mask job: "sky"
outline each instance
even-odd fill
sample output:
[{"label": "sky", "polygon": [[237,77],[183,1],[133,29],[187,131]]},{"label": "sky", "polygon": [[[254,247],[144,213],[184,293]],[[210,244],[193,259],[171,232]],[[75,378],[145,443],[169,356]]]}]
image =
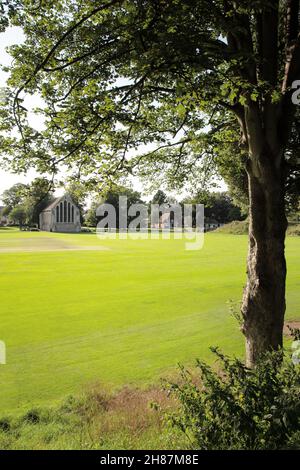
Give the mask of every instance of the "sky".
[{"label": "sky", "polygon": [[[10,55],[6,52],[6,48],[11,45],[18,44],[22,42],[24,37],[21,29],[16,27],[12,27],[7,29],[5,33],[0,33],[0,64],[5,66],[11,64],[11,59]],[[37,176],[37,172],[31,171],[26,175],[14,174],[0,169],[0,203],[1,201],[1,195],[4,190],[7,189],[17,182],[28,183]],[[6,85],[7,74],[0,69],[0,88]]]},{"label": "sky", "polygon": [[[25,39],[21,28],[16,27],[12,27],[7,29],[4,33],[0,33],[0,65],[9,65],[11,62],[11,56],[7,53],[6,48],[15,44],[20,44]],[[25,175],[23,174],[16,174],[0,169],[0,205],[1,203],[1,195],[5,189],[7,189],[16,183],[20,182],[25,183],[29,183],[38,175],[35,171],[31,170]],[[0,88],[6,85],[7,74],[0,69]],[[143,193],[142,186],[138,179],[135,178],[132,182],[135,189]],[[34,127],[39,128],[41,127],[41,122],[39,122],[38,117],[33,117],[30,122]],[[63,194],[63,188],[58,188],[55,193],[58,196]],[[31,103],[25,103],[25,106],[39,105],[38,100],[33,104],[31,97]],[[226,190],[226,185],[221,181],[219,190]],[[174,193],[171,195],[176,198],[176,195],[180,199],[186,195],[184,194],[178,195]]]}]

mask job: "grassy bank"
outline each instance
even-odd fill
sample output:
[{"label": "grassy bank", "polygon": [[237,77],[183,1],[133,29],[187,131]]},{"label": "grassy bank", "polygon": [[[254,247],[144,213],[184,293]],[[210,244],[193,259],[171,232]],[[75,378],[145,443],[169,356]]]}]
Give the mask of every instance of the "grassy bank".
[{"label": "grassy bank", "polygon": [[[219,233],[235,235],[245,235],[249,232],[248,231],[249,224],[247,220],[243,221],[235,221],[227,224],[220,228],[216,230],[216,233]],[[290,223],[287,229],[287,236],[300,236],[300,224],[294,223]]]},{"label": "grassy bank", "polygon": [[152,387],[146,390],[125,387],[112,394],[106,391],[99,384],[90,387],[79,397],[70,396],[57,406],[51,407],[36,407],[28,410],[23,414],[16,416],[4,417],[0,419],[0,449],[4,450],[75,449],[177,449],[188,448],[189,444],[184,434],[170,427],[164,418],[162,412],[153,407],[154,402],[164,412],[172,410],[177,406],[161,389]]}]

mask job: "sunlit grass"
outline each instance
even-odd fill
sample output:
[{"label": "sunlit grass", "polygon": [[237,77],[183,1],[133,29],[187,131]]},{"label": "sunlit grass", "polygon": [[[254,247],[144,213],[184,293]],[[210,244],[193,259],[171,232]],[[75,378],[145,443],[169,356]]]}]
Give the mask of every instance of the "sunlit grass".
[{"label": "sunlit grass", "polygon": [[[219,345],[227,353],[241,355],[243,351],[243,340],[234,319],[229,315],[227,301],[240,301],[245,280],[245,262],[248,237],[217,234],[206,234],[204,249],[197,251],[185,251],[183,240],[100,240],[93,234],[56,234],[0,230],[0,277],[1,311],[0,337],[7,345],[7,364],[0,367],[1,392],[0,399],[0,415],[37,405],[55,403],[70,393],[77,393],[86,384],[99,381],[112,388],[132,383],[142,387],[173,371],[178,362],[189,364],[197,357],[210,359],[209,345]],[[289,319],[300,319],[299,277],[300,239],[291,237],[286,241],[289,270],[287,294]]]}]

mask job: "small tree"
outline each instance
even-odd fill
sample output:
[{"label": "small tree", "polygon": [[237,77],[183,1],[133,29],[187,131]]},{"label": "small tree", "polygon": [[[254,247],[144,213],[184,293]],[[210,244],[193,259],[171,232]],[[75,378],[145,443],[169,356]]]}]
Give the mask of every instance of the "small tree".
[{"label": "small tree", "polygon": [[151,201],[152,204],[156,204],[160,205],[167,204],[169,203],[169,199],[167,195],[161,190],[158,190],[153,197]]},{"label": "small tree", "polygon": [[37,177],[29,184],[18,183],[3,192],[2,199],[6,207],[6,214],[10,216],[14,208],[22,207],[26,213],[26,218],[29,224],[38,224],[40,212],[53,200],[52,189],[52,185],[45,177]]},{"label": "small tree", "polygon": [[84,215],[84,209],[86,200],[88,193],[88,191],[84,184],[78,180],[73,180],[66,184],[64,187],[65,192],[68,194],[79,209],[80,213],[80,222],[83,223],[85,218]]},{"label": "small tree", "polygon": [[23,204],[26,208],[28,216],[28,220],[29,224],[39,224],[39,215],[43,209],[49,205],[53,200],[53,193],[52,184],[46,178],[42,177],[38,177],[33,180],[29,186],[27,191],[23,200]]},{"label": "small tree", "polygon": [[88,226],[89,227],[96,227],[97,225],[98,219],[96,215],[96,211],[97,207],[101,204],[101,202],[93,201],[90,207],[85,215],[84,220],[84,224]]},{"label": "small tree", "polygon": [[29,185],[21,183],[16,183],[8,189],[3,192],[1,196],[1,198],[5,206],[6,210],[5,216],[6,215],[8,215],[11,210],[23,202],[25,197],[28,193]]},{"label": "small tree", "polygon": [[27,219],[27,215],[28,215],[25,207],[21,205],[17,205],[10,211],[9,216],[13,221],[19,224],[20,231]]}]

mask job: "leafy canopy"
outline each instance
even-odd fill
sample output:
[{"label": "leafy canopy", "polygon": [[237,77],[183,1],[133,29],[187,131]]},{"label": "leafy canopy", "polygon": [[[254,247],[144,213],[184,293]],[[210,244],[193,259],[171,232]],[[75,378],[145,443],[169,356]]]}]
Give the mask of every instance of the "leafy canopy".
[{"label": "leafy canopy", "polygon": [[[140,175],[171,187],[184,186],[187,180],[193,185],[206,180],[215,172],[214,159],[225,177],[235,186],[235,175],[241,191],[246,191],[243,173],[252,150],[246,124],[249,109],[255,107],[260,114],[262,126],[269,126],[270,115],[279,116],[275,124],[281,130],[280,145],[286,156],[287,175],[292,175],[292,187],[299,178],[299,170],[294,150],[288,149],[291,126],[294,130],[293,142],[299,141],[299,127],[295,126],[295,106],[291,105],[291,84],[299,75],[298,1],[288,1],[174,0],[102,0],[55,0],[39,1],[38,8],[35,0],[12,0],[12,24],[22,26],[26,36],[25,44],[10,48],[14,59],[9,84],[14,91],[8,98],[7,109],[13,111],[22,139],[3,147],[6,152],[6,161],[14,169],[25,170],[32,165],[41,172],[56,172],[61,165],[92,184],[114,180],[124,172],[134,173],[139,171]],[[28,124],[28,113],[23,100],[26,94],[41,96],[44,104],[39,111],[45,125],[44,131],[37,131]],[[3,130],[12,122],[9,112],[3,111]]]}]

